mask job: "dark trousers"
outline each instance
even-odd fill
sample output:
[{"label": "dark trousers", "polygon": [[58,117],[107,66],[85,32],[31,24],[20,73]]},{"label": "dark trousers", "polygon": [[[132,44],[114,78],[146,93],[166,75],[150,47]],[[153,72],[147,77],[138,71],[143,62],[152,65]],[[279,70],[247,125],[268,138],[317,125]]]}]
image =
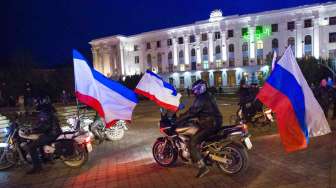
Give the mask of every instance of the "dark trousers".
[{"label": "dark trousers", "polygon": [[198,132],[193,136],[192,137],[190,141],[190,153],[193,160],[198,161],[202,159],[202,155],[197,145],[201,144],[201,142],[205,140],[212,135],[216,133],[218,129],[216,128],[207,128],[202,130],[201,130]]},{"label": "dark trousers", "polygon": [[333,118],[336,118],[336,100],[334,100],[333,105]]},{"label": "dark trousers", "polygon": [[55,140],[55,138],[54,136],[42,135],[38,139],[34,141],[29,144],[29,152],[31,156],[32,160],[33,167],[36,168],[41,167],[41,164],[38,155],[37,149],[46,145]]},{"label": "dark trousers", "polygon": [[322,108],[324,112],[326,118],[328,118],[329,105],[327,104],[323,105],[321,105]]}]

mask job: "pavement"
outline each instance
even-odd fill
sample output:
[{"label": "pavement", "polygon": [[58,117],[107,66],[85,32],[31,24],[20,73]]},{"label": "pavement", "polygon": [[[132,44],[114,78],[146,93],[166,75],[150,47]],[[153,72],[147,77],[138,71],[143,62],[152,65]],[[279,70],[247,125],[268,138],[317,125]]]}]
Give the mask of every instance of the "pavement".
[{"label": "pavement", "polygon": [[[28,166],[15,167],[5,172],[0,172],[0,187],[7,188],[15,187],[22,188],[40,187],[45,188],[62,187],[105,188],[129,188],[133,187],[138,188],[193,187],[212,188],[216,187],[233,188],[247,187],[252,188],[298,187],[307,188],[329,188],[336,187],[336,133],[311,139],[308,149],[288,154],[284,150],[280,141],[279,135],[275,134],[258,137],[252,137],[253,149],[249,151],[249,167],[245,174],[238,177],[232,177],[222,174],[215,166],[205,177],[198,179],[194,177],[197,172],[196,167],[178,162],[176,166],[169,168],[163,168],[156,164],[152,156],[152,145],[157,137],[161,136],[157,125],[159,118],[159,108],[151,102],[142,102],[135,108],[134,120],[122,140],[113,142],[108,142],[95,146],[87,164],[77,169],[70,169],[58,161],[53,165],[45,165],[43,173],[35,175],[25,175]],[[219,101],[220,107],[225,121],[229,121],[229,117],[235,110],[234,101]]]}]

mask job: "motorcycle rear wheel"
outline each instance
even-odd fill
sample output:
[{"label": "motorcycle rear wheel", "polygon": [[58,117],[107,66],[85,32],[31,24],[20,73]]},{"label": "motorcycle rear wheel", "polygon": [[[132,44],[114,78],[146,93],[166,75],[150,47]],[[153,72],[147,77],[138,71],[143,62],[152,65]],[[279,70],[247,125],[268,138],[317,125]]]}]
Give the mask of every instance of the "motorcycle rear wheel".
[{"label": "motorcycle rear wheel", "polygon": [[231,143],[222,148],[219,154],[227,159],[231,161],[231,163],[227,164],[216,162],[217,165],[220,170],[227,175],[234,176],[239,175],[245,172],[248,167],[248,155],[245,147],[234,143]]},{"label": "motorcycle rear wheel", "polygon": [[87,162],[88,158],[88,152],[84,146],[80,147],[79,145],[77,148],[76,146],[75,156],[70,159],[67,159],[63,161],[64,164],[69,167],[74,168],[78,168],[85,164]]},{"label": "motorcycle rear wheel", "polygon": [[[0,162],[0,171],[2,171],[8,169],[12,167],[16,164],[15,159],[15,153],[12,151],[8,151],[11,153],[6,152],[5,149],[6,148],[0,148],[0,160],[2,157],[2,160]],[[10,155],[12,158],[13,159],[9,159]]]},{"label": "motorcycle rear wheel", "polygon": [[161,166],[165,167],[169,167],[173,166],[176,162],[178,157],[178,151],[175,149],[170,141],[168,141],[165,147],[166,148],[163,148],[165,142],[162,140],[157,140],[154,144],[152,150],[153,156],[156,162]]},{"label": "motorcycle rear wheel", "polygon": [[123,127],[119,126],[113,126],[113,127],[106,129],[105,132],[106,138],[111,141],[115,141],[120,140],[124,137],[125,131]]}]

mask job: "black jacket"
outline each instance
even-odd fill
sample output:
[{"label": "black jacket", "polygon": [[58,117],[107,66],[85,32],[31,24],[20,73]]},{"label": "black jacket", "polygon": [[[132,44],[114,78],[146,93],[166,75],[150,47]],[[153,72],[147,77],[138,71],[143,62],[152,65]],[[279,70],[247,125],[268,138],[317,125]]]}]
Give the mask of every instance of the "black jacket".
[{"label": "black jacket", "polygon": [[46,134],[44,135],[55,137],[59,136],[62,132],[61,128],[60,128],[58,119],[55,114],[55,110],[53,106],[50,104],[44,104],[40,106],[39,106],[37,110],[39,111],[38,116],[38,121],[36,125],[33,129],[32,131],[35,133],[42,134]]},{"label": "black jacket", "polygon": [[327,86],[328,87],[324,87],[320,86],[320,87],[316,89],[316,97],[319,103],[322,107],[327,107],[331,101],[332,97],[332,92],[331,88]]},{"label": "black jacket", "polygon": [[191,118],[197,118],[199,119],[201,128],[210,128],[215,126],[217,127],[221,126],[222,122],[222,116],[219,110],[216,102],[214,97],[210,94],[210,93],[206,92],[205,93],[200,95],[196,97],[191,106],[187,112],[181,115],[178,121],[180,123]]}]

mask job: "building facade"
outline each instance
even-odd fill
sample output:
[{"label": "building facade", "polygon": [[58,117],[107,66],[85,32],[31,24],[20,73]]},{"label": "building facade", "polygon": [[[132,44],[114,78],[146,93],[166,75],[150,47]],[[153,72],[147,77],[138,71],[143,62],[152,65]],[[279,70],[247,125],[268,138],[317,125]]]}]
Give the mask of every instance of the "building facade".
[{"label": "building facade", "polygon": [[181,89],[190,87],[193,82],[200,78],[208,81],[209,86],[220,87],[229,87],[238,85],[241,79],[245,78],[248,82],[258,82],[267,72],[269,67],[264,65],[272,56],[274,51],[281,55],[287,47],[291,46],[297,58],[312,56],[316,58],[336,59],[336,2],[305,6],[244,15],[223,16],[220,10],[212,11],[209,19],[182,26],[152,31],[130,36],[119,35],[97,39],[91,41],[94,68],[107,76],[114,78],[142,73],[149,69],[159,74],[176,87]]}]

